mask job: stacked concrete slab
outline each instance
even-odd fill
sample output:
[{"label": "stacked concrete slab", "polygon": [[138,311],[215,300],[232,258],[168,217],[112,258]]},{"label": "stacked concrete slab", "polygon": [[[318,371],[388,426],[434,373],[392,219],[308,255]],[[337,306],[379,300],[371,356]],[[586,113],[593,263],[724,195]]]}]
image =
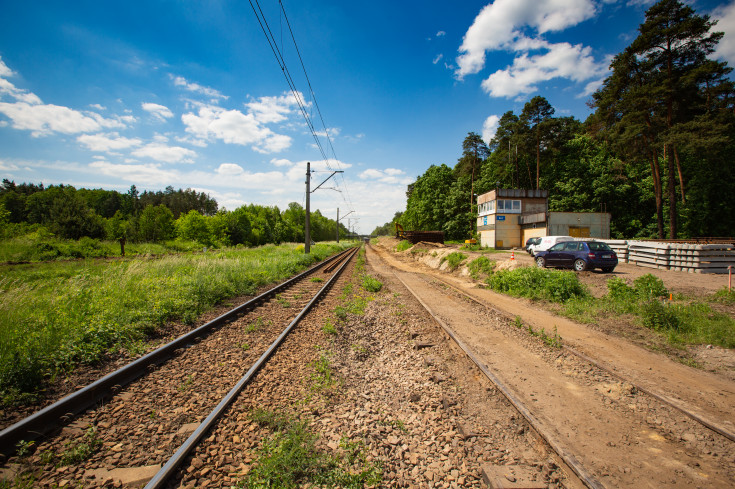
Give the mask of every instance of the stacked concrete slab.
[{"label": "stacked concrete slab", "polygon": [[728,266],[735,266],[735,247],[731,244],[700,244],[666,243],[643,241],[628,241],[628,262],[640,266],[665,270],[684,271],[694,273],[728,273]]}]

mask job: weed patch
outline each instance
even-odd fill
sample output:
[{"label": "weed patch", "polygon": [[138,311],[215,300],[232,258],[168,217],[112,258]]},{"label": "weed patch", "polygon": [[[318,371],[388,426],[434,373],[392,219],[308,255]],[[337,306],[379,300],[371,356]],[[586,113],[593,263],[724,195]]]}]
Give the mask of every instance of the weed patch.
[{"label": "weed patch", "polygon": [[396,247],[396,251],[399,252],[405,251],[413,246],[411,242],[407,240],[401,240]]},{"label": "weed patch", "polygon": [[261,447],[256,454],[254,466],[237,486],[244,488],[262,488],[275,487],[287,489],[301,487],[325,487],[360,488],[378,484],[382,479],[382,470],[378,464],[370,463],[366,460],[364,445],[360,442],[355,442],[343,437],[340,443],[341,453],[328,454],[318,449],[317,444],[319,437],[308,430],[308,421],[304,420],[298,421],[285,415],[273,412],[260,411],[253,414],[252,418],[261,425],[270,429],[273,433],[263,440]]},{"label": "weed patch", "polygon": [[515,296],[526,297],[532,299],[542,299],[562,303],[573,297],[586,297],[588,293],[585,288],[579,281],[575,273],[570,271],[549,270],[532,267],[523,267],[513,270],[501,270],[491,275],[486,282],[493,290]]},{"label": "weed patch", "polygon": [[691,344],[711,344],[729,348],[735,347],[735,320],[729,316],[713,310],[707,302],[730,301],[726,290],[717,292],[705,302],[688,300],[681,298],[671,301],[666,299],[670,294],[660,279],[649,273],[636,279],[631,286],[621,279],[616,277],[608,280],[607,284],[608,292],[604,297],[597,299],[589,296],[573,298],[565,303],[561,313],[576,320],[592,323],[601,317],[618,316],[626,314],[637,317],[641,325],[658,333],[670,345],[676,347]]},{"label": "weed patch", "polygon": [[380,281],[369,275],[365,274],[362,278],[362,286],[366,291],[376,293],[380,291],[383,285]]},{"label": "weed patch", "polygon": [[486,256],[481,256],[472,261],[468,264],[468,268],[471,276],[474,280],[478,280],[483,277],[491,275],[493,273],[496,262],[489,260]]},{"label": "weed patch", "polygon": [[446,261],[448,264],[448,268],[452,271],[456,270],[468,256],[460,252],[453,252],[445,256],[440,260],[440,264]]}]

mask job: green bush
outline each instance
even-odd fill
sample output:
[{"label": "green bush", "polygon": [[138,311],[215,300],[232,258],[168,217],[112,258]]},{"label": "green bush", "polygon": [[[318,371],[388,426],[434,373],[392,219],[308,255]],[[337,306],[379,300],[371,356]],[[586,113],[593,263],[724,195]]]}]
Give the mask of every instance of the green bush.
[{"label": "green bush", "polygon": [[399,252],[405,251],[413,246],[411,242],[407,240],[402,240],[396,247],[396,251]]},{"label": "green bush", "polygon": [[458,268],[467,257],[467,256],[460,252],[453,252],[441,259],[440,263],[444,263],[446,261],[450,270],[453,271]]},{"label": "green bush", "polygon": [[634,280],[633,286],[639,299],[645,301],[649,301],[653,299],[668,296],[668,292],[661,279],[649,273]]},{"label": "green bush", "polygon": [[382,282],[369,275],[365,274],[362,279],[362,286],[366,291],[375,293],[380,291],[382,287]]},{"label": "green bush", "polygon": [[669,305],[664,305],[660,300],[652,300],[643,304],[641,308],[641,318],[644,326],[658,331],[669,330],[680,330],[683,326],[676,312],[675,308]]},{"label": "green bush", "polygon": [[489,260],[486,256],[481,256],[472,261],[468,265],[468,267],[471,277],[476,280],[480,279],[481,275],[488,275],[492,274],[496,263],[497,262]]},{"label": "green bush", "polygon": [[523,267],[513,270],[501,270],[490,276],[486,281],[492,289],[511,295],[536,299],[545,299],[554,302],[565,302],[574,297],[583,297],[589,295],[574,272],[566,271],[542,269],[534,267]]}]

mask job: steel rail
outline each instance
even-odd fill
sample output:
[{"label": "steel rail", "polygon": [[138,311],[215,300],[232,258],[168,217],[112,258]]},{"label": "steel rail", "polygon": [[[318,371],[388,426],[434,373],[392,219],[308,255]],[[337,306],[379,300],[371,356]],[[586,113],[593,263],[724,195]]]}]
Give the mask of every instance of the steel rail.
[{"label": "steel rail", "polygon": [[[601,370],[622,381],[628,382],[638,390],[652,397],[676,410],[710,430],[730,440],[735,442],[735,433],[714,421],[706,418],[689,410],[678,401],[666,395],[655,392],[650,389],[638,384],[634,380],[619,373],[603,362],[590,357],[566,345],[561,345],[562,348],[571,354],[593,365]],[[509,314],[491,307],[446,281],[439,278],[437,279],[457,293],[471,300],[481,306],[501,314],[508,318],[511,318]]]},{"label": "steel rail", "polygon": [[72,417],[100,401],[112,395],[120,389],[143,375],[147,369],[162,363],[172,357],[175,351],[188,345],[196,339],[207,335],[227,322],[306,276],[341,259],[346,254],[355,251],[351,247],[314,266],[201,326],[185,334],[132,362],[114,371],[6,428],[0,432],[0,454],[7,456],[14,454],[19,441],[31,441],[49,433],[65,424],[64,419]]},{"label": "steel rail", "polygon": [[459,338],[449,326],[440,318],[431,309],[397,273],[393,272],[395,276],[417,300],[432,317],[464,352],[468,357],[501,392],[521,415],[526,419],[533,429],[552,449],[589,489],[606,489],[592,474],[586,470],[573,454],[569,453],[551,434],[544,430],[540,422],[510,389],[478,359],[469,347],[463,342]]},{"label": "steel rail", "polygon": [[202,422],[197,428],[177,450],[174,454],[152,479],[147,483],[144,489],[157,489],[163,487],[173,475],[192,449],[198,444],[201,439],[217,421],[249,382],[280,345],[292,330],[321,298],[339,276],[359,248],[352,248],[349,256],[343,255],[344,259],[336,274],[335,272],[324,285],[270,346],[250,368],[246,373]]}]

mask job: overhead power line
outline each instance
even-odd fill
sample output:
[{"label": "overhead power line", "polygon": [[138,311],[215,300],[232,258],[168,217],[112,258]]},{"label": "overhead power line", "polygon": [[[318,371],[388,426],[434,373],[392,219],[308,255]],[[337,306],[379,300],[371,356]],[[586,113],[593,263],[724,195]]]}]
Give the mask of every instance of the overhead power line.
[{"label": "overhead power line", "polygon": [[[279,66],[296,101],[318,149],[329,171],[334,171],[307,109],[306,104],[299,92],[288,68],[283,55],[283,47],[280,49],[261,7],[258,0],[249,0],[251,7],[268,42]],[[330,135],[319,106],[302,57],[296,41],[294,33],[281,0],[279,0],[279,6],[287,25],[307,83],[312,100],[320,119],[332,155],[338,168],[341,166],[337,157]],[[340,192],[350,208],[353,208],[343,175],[340,175],[345,192]]]}]

